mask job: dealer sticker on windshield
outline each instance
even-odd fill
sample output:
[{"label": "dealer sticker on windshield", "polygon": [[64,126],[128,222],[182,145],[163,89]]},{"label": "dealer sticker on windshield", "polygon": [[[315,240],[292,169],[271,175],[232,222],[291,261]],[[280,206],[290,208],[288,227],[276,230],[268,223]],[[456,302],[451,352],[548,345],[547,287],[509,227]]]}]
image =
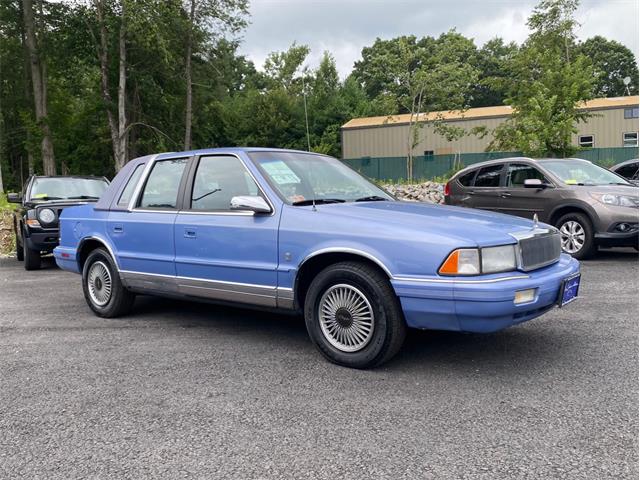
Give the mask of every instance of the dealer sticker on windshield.
[{"label": "dealer sticker on windshield", "polygon": [[559,306],[561,307],[573,301],[578,297],[578,293],[580,282],[581,275],[578,273],[574,275],[563,280],[560,290]]},{"label": "dealer sticker on windshield", "polygon": [[300,179],[282,160],[277,160],[275,161],[267,162],[262,164],[264,169],[274,182],[280,185],[287,184],[295,184],[300,183]]}]

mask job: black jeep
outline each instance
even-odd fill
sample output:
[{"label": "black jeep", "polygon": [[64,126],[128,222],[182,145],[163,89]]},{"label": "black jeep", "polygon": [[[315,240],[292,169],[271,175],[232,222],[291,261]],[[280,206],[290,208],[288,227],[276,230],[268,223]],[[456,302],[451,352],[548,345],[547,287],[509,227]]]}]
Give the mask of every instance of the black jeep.
[{"label": "black jeep", "polygon": [[97,201],[109,184],[108,180],[103,177],[75,176],[31,176],[27,181],[23,190],[23,195],[8,193],[8,201],[22,205],[14,213],[14,229],[16,237],[16,251],[18,260],[23,261],[26,270],[40,269],[41,253],[49,253],[58,245],[59,233],[59,217],[61,212],[65,207]]}]

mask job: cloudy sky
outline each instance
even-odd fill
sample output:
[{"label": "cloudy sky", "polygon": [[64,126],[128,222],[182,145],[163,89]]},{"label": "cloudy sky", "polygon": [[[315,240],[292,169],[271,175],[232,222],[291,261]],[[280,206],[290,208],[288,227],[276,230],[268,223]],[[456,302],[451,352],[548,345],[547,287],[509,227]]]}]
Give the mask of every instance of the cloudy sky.
[{"label": "cloudy sky", "polygon": [[[471,38],[479,45],[496,36],[521,43],[527,36],[526,20],[537,1],[521,0],[250,0],[251,23],[245,33],[241,51],[260,68],[269,52],[284,50],[294,42],[309,45],[312,51],[306,64],[314,68],[325,49],[335,57],[341,76],[346,76],[351,70],[354,62],[359,58],[362,47],[372,44],[376,37],[387,38],[407,34],[436,36],[452,28]],[[581,25],[578,34],[581,40],[598,34],[619,41],[630,48],[638,59],[639,13],[639,0],[582,0],[577,18]]]}]

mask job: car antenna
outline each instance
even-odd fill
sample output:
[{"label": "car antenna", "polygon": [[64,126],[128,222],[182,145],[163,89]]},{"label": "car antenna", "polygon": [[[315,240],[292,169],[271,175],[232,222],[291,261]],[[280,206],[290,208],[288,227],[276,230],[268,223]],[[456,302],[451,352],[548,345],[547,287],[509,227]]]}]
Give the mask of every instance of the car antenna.
[{"label": "car antenna", "polygon": [[[308,68],[305,66],[302,71],[302,89],[305,119],[306,132],[308,152],[312,151],[311,150],[310,143],[310,138],[308,116],[306,94],[305,74]],[[317,211],[316,207],[315,192],[313,185],[311,185],[312,191],[312,211]],[[310,179],[312,176],[310,174]]]}]

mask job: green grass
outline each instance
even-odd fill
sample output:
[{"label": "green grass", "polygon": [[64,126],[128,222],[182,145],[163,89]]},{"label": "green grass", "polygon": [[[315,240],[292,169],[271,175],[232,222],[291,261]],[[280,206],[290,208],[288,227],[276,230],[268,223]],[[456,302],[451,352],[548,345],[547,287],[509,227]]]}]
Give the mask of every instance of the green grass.
[{"label": "green grass", "polygon": [[0,210],[3,210],[8,209],[8,210],[12,209],[12,205],[7,201],[7,198],[5,194],[1,192],[0,193]]}]

